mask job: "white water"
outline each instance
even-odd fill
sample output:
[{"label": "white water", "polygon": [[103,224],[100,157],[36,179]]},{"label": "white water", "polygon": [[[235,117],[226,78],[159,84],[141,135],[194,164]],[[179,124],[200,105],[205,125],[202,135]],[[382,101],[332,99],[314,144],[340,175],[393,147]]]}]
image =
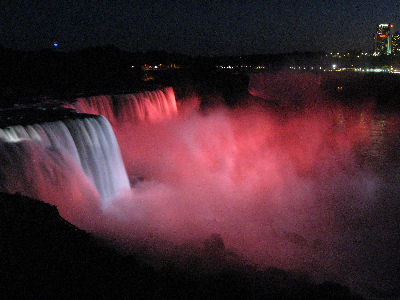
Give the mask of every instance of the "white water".
[{"label": "white water", "polygon": [[[7,143],[19,143],[18,150],[15,154],[19,152],[27,152],[38,151],[42,153],[46,151],[58,156],[58,160],[72,161],[76,164],[76,168],[81,170],[95,187],[99,195],[103,201],[103,205],[106,206],[108,201],[123,191],[130,189],[128,178],[121,157],[119,147],[111,127],[107,120],[101,116],[81,119],[74,119],[23,126],[19,125],[0,129],[0,141]],[[41,161],[39,156],[29,163],[33,165],[37,164],[46,166],[46,161]],[[37,182],[36,186],[26,187],[23,189],[30,197],[33,193],[26,192],[27,189],[38,189],[37,185],[44,184],[46,182]],[[12,180],[12,178],[7,178],[6,173],[2,169],[3,179],[3,185],[7,186],[8,181]],[[15,158],[17,161],[23,159],[20,154]],[[24,141],[29,141],[34,143],[20,143]],[[35,148],[45,148],[41,150],[32,150]],[[0,168],[4,169],[6,164],[5,162]],[[35,171],[40,173],[40,167]],[[51,174],[47,180],[51,181]],[[25,169],[20,172],[30,171]],[[23,147],[27,147],[24,151]],[[44,176],[40,174],[36,176]]]},{"label": "white water", "polygon": [[[39,198],[45,201],[61,189],[74,200],[84,199],[86,205],[70,205],[63,216],[70,221],[79,213],[86,222],[74,222],[79,225],[97,222],[96,232],[134,246],[138,236],[155,237],[178,243],[205,238],[214,232],[221,235],[227,247],[262,267],[270,266],[309,273],[319,280],[329,279],[342,283],[366,295],[374,295],[375,291],[385,292],[397,291],[398,283],[398,218],[398,143],[395,138],[399,131],[398,119],[384,118],[378,122],[372,110],[356,109],[352,111],[337,105],[323,105],[285,117],[273,111],[263,111],[257,107],[232,110],[216,109],[205,114],[194,113],[183,118],[169,119],[156,110],[163,122],[153,122],[156,118],[136,119],[147,113],[124,113],[121,104],[111,97],[103,113],[120,126],[115,126],[121,148],[127,156],[127,167],[135,175],[145,177],[131,192],[113,200],[108,210],[103,211],[102,220],[94,220],[99,214],[90,207],[97,191],[94,180],[85,174],[82,160],[103,159],[102,155],[85,149],[102,143],[89,134],[99,129],[93,125],[87,126],[84,120],[63,122],[68,131],[60,130],[53,138],[69,150],[71,142],[76,149],[65,156],[49,142],[36,142],[43,137],[38,131],[17,127],[4,136],[8,142],[1,145],[0,177],[13,175],[8,184],[18,190],[40,188]],[[283,85],[264,88],[266,97],[275,101],[287,99],[286,105],[309,99],[310,91],[316,91],[314,97],[326,100],[312,79],[294,78],[288,86],[283,84],[285,77],[275,79]],[[68,141],[68,133],[82,130],[87,133],[81,135],[82,146],[77,140]],[[101,110],[93,97],[94,104],[80,111],[93,113]],[[146,92],[136,97],[136,101],[147,103]],[[124,106],[127,111],[136,107],[140,112],[140,106],[135,105]],[[64,198],[57,203],[59,209],[68,199]],[[12,169],[15,156],[19,170]],[[166,246],[162,243],[160,253],[166,253]],[[104,162],[104,170],[110,169],[110,164]],[[175,98],[162,98],[167,101]],[[378,129],[383,133],[376,135]],[[301,88],[296,88],[297,81]]]}]

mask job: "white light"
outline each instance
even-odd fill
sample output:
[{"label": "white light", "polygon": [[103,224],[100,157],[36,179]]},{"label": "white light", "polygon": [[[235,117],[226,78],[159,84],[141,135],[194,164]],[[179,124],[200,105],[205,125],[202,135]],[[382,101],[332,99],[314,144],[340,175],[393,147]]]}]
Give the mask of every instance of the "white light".
[{"label": "white light", "polygon": [[337,65],[335,64],[333,64],[332,67],[334,69],[336,69]]}]

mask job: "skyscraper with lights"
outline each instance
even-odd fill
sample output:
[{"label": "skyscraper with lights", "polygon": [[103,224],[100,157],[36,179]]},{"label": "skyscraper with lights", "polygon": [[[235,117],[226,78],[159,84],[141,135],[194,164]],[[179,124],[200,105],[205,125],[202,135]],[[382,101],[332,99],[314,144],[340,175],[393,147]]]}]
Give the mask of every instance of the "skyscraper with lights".
[{"label": "skyscraper with lights", "polygon": [[397,32],[392,35],[392,54],[400,54],[400,32]]},{"label": "skyscraper with lights", "polygon": [[376,31],[374,41],[374,54],[375,56],[382,55],[390,55],[392,52],[392,30],[395,26],[392,24],[379,24]]}]

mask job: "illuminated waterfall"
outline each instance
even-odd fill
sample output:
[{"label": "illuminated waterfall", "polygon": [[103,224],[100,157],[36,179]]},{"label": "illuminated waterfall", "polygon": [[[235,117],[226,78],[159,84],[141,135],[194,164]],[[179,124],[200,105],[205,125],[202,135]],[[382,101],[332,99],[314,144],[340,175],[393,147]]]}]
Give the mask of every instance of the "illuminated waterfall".
[{"label": "illuminated waterfall", "polygon": [[79,98],[72,104],[66,104],[65,107],[73,109],[80,113],[84,113],[102,115],[114,126],[125,122],[146,120],[152,122],[170,118],[177,114],[177,106],[175,96],[173,89],[170,87],[164,89],[133,94],[126,94],[111,96],[108,95],[94,96],[83,98]]},{"label": "illuminated waterfall", "polygon": [[[51,185],[55,175],[60,174],[58,167],[68,169],[74,168],[74,175],[80,168],[89,180],[83,179],[92,183],[103,201],[103,205],[119,193],[130,188],[128,179],[115,136],[108,121],[102,116],[95,116],[76,119],[69,119],[24,126],[20,125],[0,129],[0,137],[2,148],[7,155],[1,155],[5,162],[0,166],[1,182],[2,188],[12,192],[21,192],[32,196],[37,195],[41,185],[46,185],[46,179]],[[4,169],[15,159],[15,166],[21,168],[21,176],[25,176],[25,180],[36,181],[37,177],[43,177],[40,181],[33,185],[29,182],[25,182],[25,187],[20,189],[16,185],[9,190],[16,178],[6,178],[9,173]],[[52,184],[64,185],[62,180],[71,180],[65,178]],[[21,162],[27,155],[30,159],[25,162]],[[19,176],[14,171],[13,177]],[[73,166],[67,168],[72,162]],[[49,164],[53,164],[52,168]]]}]

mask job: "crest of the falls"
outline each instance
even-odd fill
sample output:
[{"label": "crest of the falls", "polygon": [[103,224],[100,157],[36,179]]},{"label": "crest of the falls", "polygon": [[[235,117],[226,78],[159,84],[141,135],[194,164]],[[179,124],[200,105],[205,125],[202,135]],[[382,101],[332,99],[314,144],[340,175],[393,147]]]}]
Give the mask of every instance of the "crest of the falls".
[{"label": "crest of the falls", "polygon": [[[15,160],[19,160],[15,168],[21,168],[20,172],[37,173],[31,175],[32,181],[35,176],[42,177],[50,183],[55,179],[50,177],[55,173],[48,170],[54,170],[58,164],[63,166],[73,163],[75,171],[79,169],[84,173],[88,180],[94,185],[104,204],[110,199],[121,192],[130,188],[129,182],[116,138],[108,121],[101,115],[81,118],[73,118],[57,121],[40,123],[31,125],[17,125],[0,129],[0,139],[8,154],[8,160],[12,160],[12,156],[16,155]],[[1,172],[3,189],[7,189],[6,185],[12,184],[13,178],[7,178],[6,161],[0,168]],[[22,157],[18,157],[20,153],[31,154],[31,159],[24,164],[20,161]],[[41,187],[33,185],[24,188],[33,190],[31,194],[35,195],[34,190]],[[49,169],[50,160],[50,156],[54,166]],[[27,193],[25,191],[21,191],[17,188],[11,191]],[[3,144],[15,144],[19,146],[9,146]],[[31,153],[37,152],[38,156]],[[55,184],[63,184],[62,181]]]},{"label": "crest of the falls", "polygon": [[153,91],[147,91],[135,94],[105,95],[78,98],[74,103],[65,105],[65,107],[71,108],[80,113],[84,113],[102,115],[113,125],[121,124],[121,123],[129,121],[142,121],[144,120],[152,122],[170,118],[177,115],[177,105],[175,95],[173,89],[170,87]]}]

